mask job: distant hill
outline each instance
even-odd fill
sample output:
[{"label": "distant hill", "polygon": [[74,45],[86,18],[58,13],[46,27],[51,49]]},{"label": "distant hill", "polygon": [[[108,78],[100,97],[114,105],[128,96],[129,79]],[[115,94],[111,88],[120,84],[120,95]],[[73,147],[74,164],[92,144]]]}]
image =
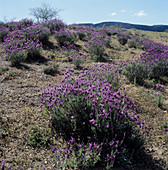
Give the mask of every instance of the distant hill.
[{"label": "distant hill", "polygon": [[168,25],[152,25],[154,26],[142,25],[134,24],[119,22],[103,22],[95,24],[90,23],[78,24],[79,25],[83,25],[97,27],[107,27],[112,26],[118,28],[132,29],[132,28],[140,30],[150,31],[161,32],[165,32],[163,31],[168,30]]}]

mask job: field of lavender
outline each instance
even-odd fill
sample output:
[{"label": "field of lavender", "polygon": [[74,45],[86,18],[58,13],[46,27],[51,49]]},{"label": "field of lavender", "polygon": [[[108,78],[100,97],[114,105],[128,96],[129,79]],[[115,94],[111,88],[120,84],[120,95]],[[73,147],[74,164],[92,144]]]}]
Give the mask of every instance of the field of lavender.
[{"label": "field of lavender", "polygon": [[[111,28],[97,28],[75,25],[66,25],[60,20],[56,19],[41,23],[34,23],[29,19],[24,19],[18,22],[0,23],[0,93],[1,97],[0,120],[0,160],[2,169],[114,169],[165,169],[168,165],[168,70],[168,46],[167,42],[168,34],[154,33],[150,36],[151,32]],[[154,35],[164,38],[164,40],[157,38],[157,43]]]}]

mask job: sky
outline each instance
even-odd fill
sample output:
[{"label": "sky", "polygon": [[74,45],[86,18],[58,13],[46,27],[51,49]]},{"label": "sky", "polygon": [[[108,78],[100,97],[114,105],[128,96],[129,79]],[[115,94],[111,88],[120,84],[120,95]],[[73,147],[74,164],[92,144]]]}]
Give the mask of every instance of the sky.
[{"label": "sky", "polygon": [[63,22],[67,24],[88,23],[97,23],[109,21],[113,21],[130,23],[135,24],[155,25],[159,24],[164,25],[168,25],[168,0],[0,0],[0,21],[9,21],[13,20],[18,21],[25,18],[30,18],[35,19],[30,14],[30,8],[42,7],[41,6],[43,2],[49,5],[53,8],[58,10],[61,9],[59,13],[59,17]]}]

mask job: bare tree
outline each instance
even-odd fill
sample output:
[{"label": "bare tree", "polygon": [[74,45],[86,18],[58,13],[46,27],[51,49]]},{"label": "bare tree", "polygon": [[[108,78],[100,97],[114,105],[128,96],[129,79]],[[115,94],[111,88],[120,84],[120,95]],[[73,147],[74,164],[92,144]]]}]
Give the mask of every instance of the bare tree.
[{"label": "bare tree", "polygon": [[59,10],[51,7],[50,5],[43,3],[41,7],[31,8],[30,9],[30,15],[34,16],[37,20],[38,22],[42,21],[42,22],[50,20],[54,18],[57,18],[58,17],[58,13],[62,10],[60,8]]}]

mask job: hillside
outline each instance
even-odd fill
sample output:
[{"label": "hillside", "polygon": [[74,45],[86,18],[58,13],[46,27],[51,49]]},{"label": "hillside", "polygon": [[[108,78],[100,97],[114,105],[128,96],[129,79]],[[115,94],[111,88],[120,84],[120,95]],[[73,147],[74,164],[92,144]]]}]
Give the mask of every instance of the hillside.
[{"label": "hillside", "polygon": [[168,30],[168,25],[155,25],[151,26],[145,25],[134,24],[119,22],[100,22],[102,23],[91,24],[93,23],[78,24],[81,25],[89,26],[98,27],[111,27],[109,26],[117,28],[134,29],[147,31],[162,32],[166,32],[164,31]]},{"label": "hillside", "polygon": [[165,32],[154,32],[131,29],[95,28],[86,26],[72,25],[68,26],[59,20],[52,20],[47,23],[40,24],[34,23],[30,20],[23,20],[13,23],[9,23],[0,26],[0,105],[0,159],[1,167],[5,169],[97,169],[166,169],[168,166],[168,73],[167,69],[168,65],[168,34]]}]

